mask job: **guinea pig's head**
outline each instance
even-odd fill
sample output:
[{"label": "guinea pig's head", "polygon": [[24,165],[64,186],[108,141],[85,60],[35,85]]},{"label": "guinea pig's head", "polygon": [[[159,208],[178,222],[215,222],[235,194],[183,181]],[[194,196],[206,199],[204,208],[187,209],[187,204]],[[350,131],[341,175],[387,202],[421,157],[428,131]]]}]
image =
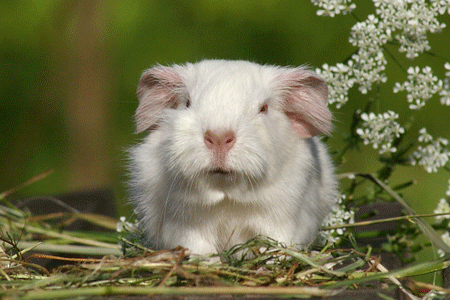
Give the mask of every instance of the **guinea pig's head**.
[{"label": "guinea pig's head", "polygon": [[195,64],[175,65],[169,67],[157,66],[144,72],[140,80],[137,91],[139,103],[136,113],[137,132],[148,131],[152,134],[159,131],[163,163],[168,172],[174,172],[178,176],[194,179],[202,178],[224,184],[235,184],[240,180],[248,180],[255,182],[275,176],[296,152],[301,139],[306,139],[321,133],[328,134],[331,130],[331,114],[327,107],[327,87],[324,81],[313,72],[303,68],[285,68],[270,66],[264,66],[245,61],[206,60]]}]

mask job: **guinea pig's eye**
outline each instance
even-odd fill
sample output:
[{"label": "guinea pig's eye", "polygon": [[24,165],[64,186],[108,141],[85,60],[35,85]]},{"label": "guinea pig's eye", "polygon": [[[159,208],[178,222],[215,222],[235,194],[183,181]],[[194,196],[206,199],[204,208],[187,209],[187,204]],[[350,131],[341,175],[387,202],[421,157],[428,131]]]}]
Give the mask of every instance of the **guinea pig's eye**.
[{"label": "guinea pig's eye", "polygon": [[188,98],[185,104],[185,107],[188,108],[190,107],[191,103],[189,99]]},{"label": "guinea pig's eye", "polygon": [[268,106],[269,105],[266,104],[262,105],[259,112],[265,114],[269,113],[268,112]]}]

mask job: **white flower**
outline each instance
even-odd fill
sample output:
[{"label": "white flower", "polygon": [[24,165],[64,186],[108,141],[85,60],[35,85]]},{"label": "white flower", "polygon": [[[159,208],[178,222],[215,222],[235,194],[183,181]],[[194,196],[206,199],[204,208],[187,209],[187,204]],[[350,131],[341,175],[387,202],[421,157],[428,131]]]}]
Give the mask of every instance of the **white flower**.
[{"label": "white flower", "polygon": [[450,87],[448,87],[439,92],[439,95],[442,96],[440,100],[441,104],[443,105],[450,106]]},{"label": "white flower", "polygon": [[419,142],[431,142],[433,138],[432,137],[431,135],[427,133],[426,128],[423,128],[419,130],[419,134],[420,132],[418,139]]},{"label": "white flower", "polygon": [[449,183],[448,188],[446,192],[446,195],[450,197],[450,179],[448,182],[448,185]]},{"label": "white flower", "polygon": [[118,222],[116,226],[117,226],[116,229],[117,232],[121,233],[123,230],[123,224],[122,222]]},{"label": "white flower", "polygon": [[117,224],[116,231],[120,233],[124,231],[127,232],[137,232],[138,230],[138,222],[137,220],[133,223],[126,221],[126,217],[122,216],[121,216],[118,223]]},{"label": "white flower", "polygon": [[433,3],[433,7],[442,15],[446,13],[450,14],[450,1],[448,0],[441,0],[439,1],[434,1]]},{"label": "white flower", "polygon": [[[448,213],[450,213],[450,206],[446,200],[447,199],[441,198],[435,210],[434,211],[435,214]],[[450,215],[441,215],[439,216],[435,216],[435,219],[437,223],[439,223],[443,220],[446,219],[450,219]]]},{"label": "white flower", "polygon": [[[441,234],[441,238],[444,242],[445,243],[450,246],[450,235],[448,231],[446,231],[442,236]],[[438,250],[438,254],[441,258],[442,257],[445,255],[445,252],[440,249]]]},{"label": "white flower", "polygon": [[[434,211],[435,214],[447,213],[448,215],[435,216],[436,223],[439,223],[446,219],[450,219],[450,206],[448,201],[444,198],[441,198],[435,210]],[[449,231],[446,231],[441,237],[443,241],[449,245],[450,247],[450,236]],[[448,188],[446,192],[446,196],[450,197],[450,179],[448,182]],[[445,254],[441,249],[438,249],[438,255],[441,257]]]},{"label": "white flower", "polygon": [[[441,238],[444,243],[450,246],[450,234],[447,230],[445,233],[441,235]],[[440,256],[438,257],[442,257],[446,254],[445,253],[443,250],[439,249],[438,248],[437,253]]]},{"label": "white flower", "polygon": [[416,66],[408,68],[408,81],[401,84],[396,82],[394,89],[393,88],[394,93],[398,93],[400,91],[407,91],[407,101],[410,103],[409,108],[413,110],[417,110],[421,109],[432,96],[437,93],[442,89],[443,82],[433,75],[431,68],[427,66],[422,69],[422,72],[420,72],[420,68]]},{"label": "white flower", "polygon": [[363,140],[364,144],[366,145],[370,143],[376,149],[381,148],[379,151],[380,154],[392,152],[391,153],[396,152],[396,148],[392,146],[395,138],[399,138],[404,132],[404,128],[399,125],[396,120],[399,116],[395,112],[389,111],[375,116],[373,112],[361,114],[361,119],[364,121],[363,128],[359,128],[355,131]]},{"label": "white flower", "polygon": [[341,13],[346,14],[350,12],[356,8],[356,5],[351,3],[351,0],[312,0],[312,3],[317,6],[321,8],[323,8],[317,11],[317,15],[322,16],[326,16],[333,17],[336,15]]},{"label": "white flower", "polygon": [[439,95],[441,96],[440,101],[442,105],[445,105],[450,106],[450,62],[449,64],[448,62],[444,64],[444,68],[449,71],[445,73],[446,77],[442,83],[441,90],[440,88]]},{"label": "white flower", "polygon": [[354,80],[350,78],[350,70],[351,62],[346,65],[342,64],[338,64],[335,66],[330,67],[326,64],[322,65],[322,69],[317,69],[316,71],[327,83],[329,87],[328,103],[331,104],[335,103],[337,108],[339,108],[348,101],[348,90],[353,86]]},{"label": "white flower", "polygon": [[[342,203],[346,196],[342,193],[337,199],[336,204],[332,209],[330,213],[324,221],[322,225],[325,226],[334,226],[339,225],[350,224],[354,223],[354,211],[350,210],[347,210],[346,206]],[[334,244],[340,241],[340,237],[345,233],[345,228],[340,228],[336,229],[325,230],[320,232],[320,236],[325,243],[330,243]]]},{"label": "white flower", "polygon": [[417,150],[412,153],[411,162],[412,166],[417,164],[423,166],[428,173],[437,172],[439,168],[446,165],[450,158],[450,150],[446,147],[449,143],[447,139],[443,138],[437,138],[435,141],[432,136],[427,133],[425,128],[421,128],[418,140],[420,142],[429,143],[423,147],[422,145],[418,146]]},{"label": "white flower", "polygon": [[444,65],[444,68],[447,70],[449,70],[449,72],[446,72],[445,76],[446,75],[448,77],[450,77],[450,67],[450,63],[446,62]]}]

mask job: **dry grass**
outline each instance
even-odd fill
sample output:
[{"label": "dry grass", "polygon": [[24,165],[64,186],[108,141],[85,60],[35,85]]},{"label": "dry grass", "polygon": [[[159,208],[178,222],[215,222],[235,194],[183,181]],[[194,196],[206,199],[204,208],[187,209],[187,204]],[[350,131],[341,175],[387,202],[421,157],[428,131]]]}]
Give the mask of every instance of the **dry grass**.
[{"label": "dry grass", "polygon": [[[408,279],[415,275],[439,271],[447,267],[446,257],[429,262],[417,264],[389,272],[376,255],[372,255],[370,247],[365,253],[356,248],[336,249],[329,247],[300,251],[286,247],[264,237],[257,237],[220,254],[207,256],[191,256],[187,249],[180,248],[164,251],[153,251],[142,246],[129,248],[124,255],[116,232],[102,233],[73,232],[61,230],[61,224],[80,219],[113,230],[118,221],[103,216],[72,213],[62,213],[36,217],[15,207],[7,201],[3,192],[0,207],[1,249],[0,296],[5,299],[68,299],[79,297],[126,295],[199,295],[226,294],[239,295],[246,294],[308,297],[313,296],[325,297],[344,293],[349,290],[367,291],[375,288],[381,293],[395,289],[399,289],[413,300],[432,290],[450,294],[448,289]],[[49,269],[35,262],[59,262],[60,266],[55,269]],[[75,259],[73,254],[82,255]]]}]

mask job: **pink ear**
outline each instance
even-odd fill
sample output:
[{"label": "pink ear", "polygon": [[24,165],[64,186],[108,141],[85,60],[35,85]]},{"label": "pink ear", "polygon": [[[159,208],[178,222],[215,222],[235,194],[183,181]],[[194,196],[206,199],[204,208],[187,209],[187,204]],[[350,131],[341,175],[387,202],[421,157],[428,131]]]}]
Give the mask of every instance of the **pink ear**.
[{"label": "pink ear", "polygon": [[278,79],[284,101],[284,111],[291,121],[294,128],[301,137],[308,138],[322,133],[330,134],[332,127],[332,117],[331,113],[327,107],[328,93],[328,89],[326,83],[318,75],[311,71],[303,68],[297,68],[295,69],[285,69]]},{"label": "pink ear", "polygon": [[147,130],[151,130],[156,128],[156,124],[160,117],[163,109],[170,108],[175,108],[178,104],[180,94],[184,88],[184,85],[179,75],[175,69],[171,67],[157,66],[144,72],[141,77],[137,89],[137,95],[139,102],[139,104],[135,114],[137,133]]}]

